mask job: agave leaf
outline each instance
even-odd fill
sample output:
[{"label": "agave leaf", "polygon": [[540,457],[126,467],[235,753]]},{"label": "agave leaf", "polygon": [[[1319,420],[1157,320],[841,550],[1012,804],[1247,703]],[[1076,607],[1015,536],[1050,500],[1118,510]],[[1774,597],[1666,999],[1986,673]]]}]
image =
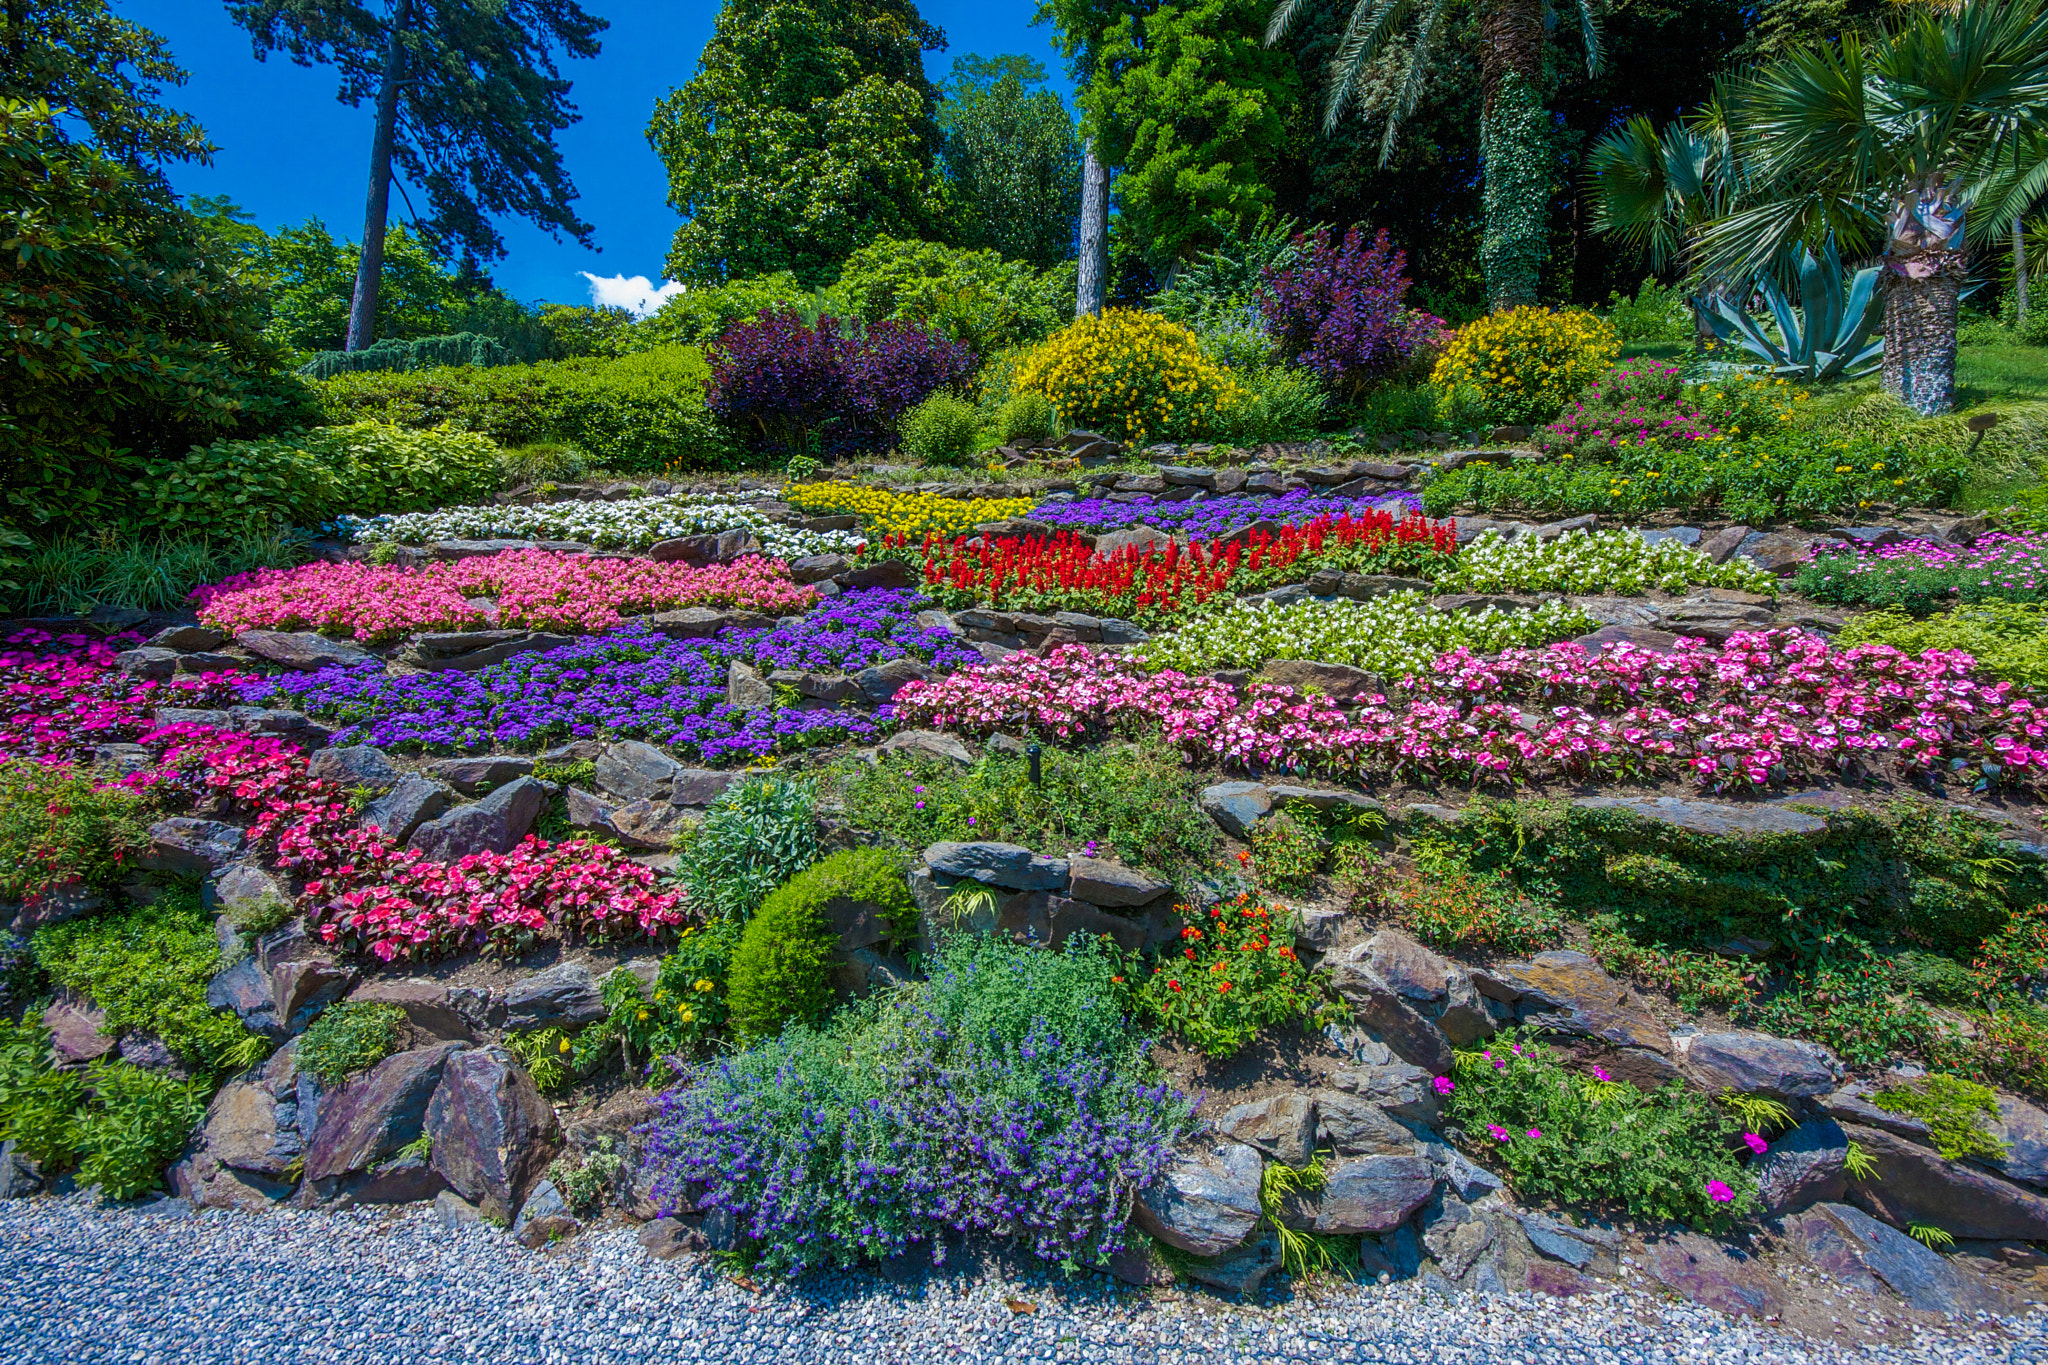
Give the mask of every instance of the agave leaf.
[{"label": "agave leaf", "polygon": [[1767,364],[1778,365],[1789,363],[1789,358],[1781,347],[1771,340],[1755,320],[1723,299],[1716,298],[1711,301],[1707,317],[1709,327],[1717,339],[1725,343],[1732,341]]},{"label": "agave leaf", "polygon": [[[1880,267],[1872,266],[1858,272],[1851,282],[1840,330],[1836,339],[1836,350],[1857,351],[1882,321],[1882,303],[1877,287],[1882,273]],[[1882,349],[1881,336],[1876,345]]]}]

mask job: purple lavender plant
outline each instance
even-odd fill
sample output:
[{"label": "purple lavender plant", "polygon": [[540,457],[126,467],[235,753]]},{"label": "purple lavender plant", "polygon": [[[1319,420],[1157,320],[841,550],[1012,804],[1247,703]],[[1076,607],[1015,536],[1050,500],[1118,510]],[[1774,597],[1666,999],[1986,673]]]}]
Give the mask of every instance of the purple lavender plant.
[{"label": "purple lavender plant", "polygon": [[1275,496],[1231,496],[1179,502],[1157,500],[1149,495],[1138,495],[1131,501],[1113,501],[1101,498],[1042,504],[1027,514],[1029,518],[1059,527],[1098,532],[1140,525],[1152,526],[1201,540],[1215,540],[1260,521],[1299,526],[1319,516],[1359,515],[1375,508],[1397,516],[1422,510],[1419,495],[1403,491],[1363,498],[1331,497],[1307,489]]},{"label": "purple lavender plant", "polygon": [[850,593],[806,617],[802,626],[727,632],[713,640],[676,640],[633,626],[551,651],[526,655],[471,673],[391,675],[375,664],[263,679],[244,688],[245,700],[285,704],[340,723],[336,743],[368,743],[399,751],[458,752],[490,748],[529,748],[606,734],[647,739],[690,753],[713,765],[816,744],[877,738],[886,714],[780,708],[741,712],[725,704],[728,665],[736,659],[766,668],[853,672],[894,658],[914,657],[943,673],[982,659],[948,631],[921,626],[914,617],[922,599],[904,591]]},{"label": "purple lavender plant", "polygon": [[1146,1077],[1145,1045],[1128,1034],[1109,957],[1079,940],[1064,954],[963,934],[949,944],[933,979],[869,1012],[850,1013],[822,1033],[799,1029],[690,1076],[660,1099],[660,1116],[642,1129],[658,1204],[726,1210],[767,1271],[782,1273],[893,1256],[922,1243],[941,1264],[946,1232],[1008,1235],[1045,1261],[1096,1265],[1119,1250],[1132,1196],[1162,1175],[1191,1114],[1185,1098]]}]

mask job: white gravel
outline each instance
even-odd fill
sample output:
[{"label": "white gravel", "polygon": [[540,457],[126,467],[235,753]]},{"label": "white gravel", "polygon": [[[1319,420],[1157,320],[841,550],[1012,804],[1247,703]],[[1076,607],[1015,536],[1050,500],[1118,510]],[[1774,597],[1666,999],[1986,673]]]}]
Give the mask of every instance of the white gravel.
[{"label": "white gravel", "polygon": [[490,1229],[444,1230],[426,1211],[189,1215],[96,1209],[77,1198],[0,1203],[0,1360],[15,1365],[293,1365],[297,1362],[492,1362],[804,1362],[1141,1362],[1145,1365],[1275,1365],[1279,1362],[1412,1362],[1416,1365],[1572,1365],[1588,1362],[1784,1365],[1841,1361],[1981,1365],[2048,1361],[2048,1319],[2039,1313],[2003,1331],[1987,1323],[1922,1340],[1912,1349],[1812,1347],[1705,1311],[1618,1293],[1565,1300],[1511,1296],[1444,1301],[1410,1285],[1312,1290],[1241,1306],[1208,1295],[1132,1291],[1094,1275],[1063,1281],[985,1266],[972,1273],[838,1274],[752,1292],[699,1263],[651,1261],[626,1229],[601,1229],[544,1252],[529,1252]]}]

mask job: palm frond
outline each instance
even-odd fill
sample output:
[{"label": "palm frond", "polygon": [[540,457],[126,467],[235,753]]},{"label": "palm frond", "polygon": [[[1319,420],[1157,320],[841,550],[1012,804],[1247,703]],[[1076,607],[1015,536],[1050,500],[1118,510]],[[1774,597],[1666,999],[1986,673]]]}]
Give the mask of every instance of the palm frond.
[{"label": "palm frond", "polygon": [[1334,134],[1355,95],[1365,71],[1378,57],[1413,8],[1414,0],[1358,0],[1352,11],[1339,45],[1329,64],[1329,84],[1325,107],[1324,131],[1326,135]]},{"label": "palm frond", "polygon": [[1289,30],[1295,17],[1304,4],[1304,0],[1279,0],[1269,17],[1264,40],[1266,46],[1273,46],[1282,40]]},{"label": "palm frond", "polygon": [[1400,125],[1418,106],[1425,91],[1449,6],[1449,0],[1433,0],[1422,14],[1400,89],[1387,115],[1382,142],[1379,165],[1383,168],[1389,165]]},{"label": "palm frond", "polygon": [[1589,76],[1597,75],[1602,59],[1603,36],[1601,21],[1602,0],[1579,0],[1576,7],[1580,18],[1581,36],[1586,50],[1587,70]]}]

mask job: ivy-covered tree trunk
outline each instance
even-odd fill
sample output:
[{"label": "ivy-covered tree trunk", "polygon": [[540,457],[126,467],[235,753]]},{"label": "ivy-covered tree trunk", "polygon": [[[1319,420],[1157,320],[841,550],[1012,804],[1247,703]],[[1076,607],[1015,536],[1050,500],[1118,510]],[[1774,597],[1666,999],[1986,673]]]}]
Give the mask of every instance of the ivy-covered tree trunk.
[{"label": "ivy-covered tree trunk", "polygon": [[1550,121],[1541,99],[1544,45],[1544,7],[1539,0],[1490,0],[1480,12],[1480,53],[1482,96],[1480,144],[1484,175],[1481,261],[1490,307],[1496,311],[1538,302],[1538,276],[1543,262],[1550,185]]},{"label": "ivy-covered tree trunk", "polygon": [[1108,280],[1107,235],[1108,172],[1096,155],[1093,140],[1084,142],[1082,169],[1082,194],[1078,244],[1076,317],[1100,314],[1105,306]]},{"label": "ivy-covered tree trunk", "polygon": [[401,86],[400,71],[404,54],[403,42],[410,13],[410,0],[398,0],[391,21],[391,29],[377,105],[364,228],[344,350],[353,352],[367,347],[374,339],[375,319],[382,268],[398,100]]},{"label": "ivy-covered tree trunk", "polygon": [[1550,130],[1548,117],[1533,87],[1516,72],[1507,73],[1489,108],[1482,114],[1481,149],[1484,166],[1482,264],[1490,307],[1496,311],[1536,303],[1543,256],[1550,183]]}]

